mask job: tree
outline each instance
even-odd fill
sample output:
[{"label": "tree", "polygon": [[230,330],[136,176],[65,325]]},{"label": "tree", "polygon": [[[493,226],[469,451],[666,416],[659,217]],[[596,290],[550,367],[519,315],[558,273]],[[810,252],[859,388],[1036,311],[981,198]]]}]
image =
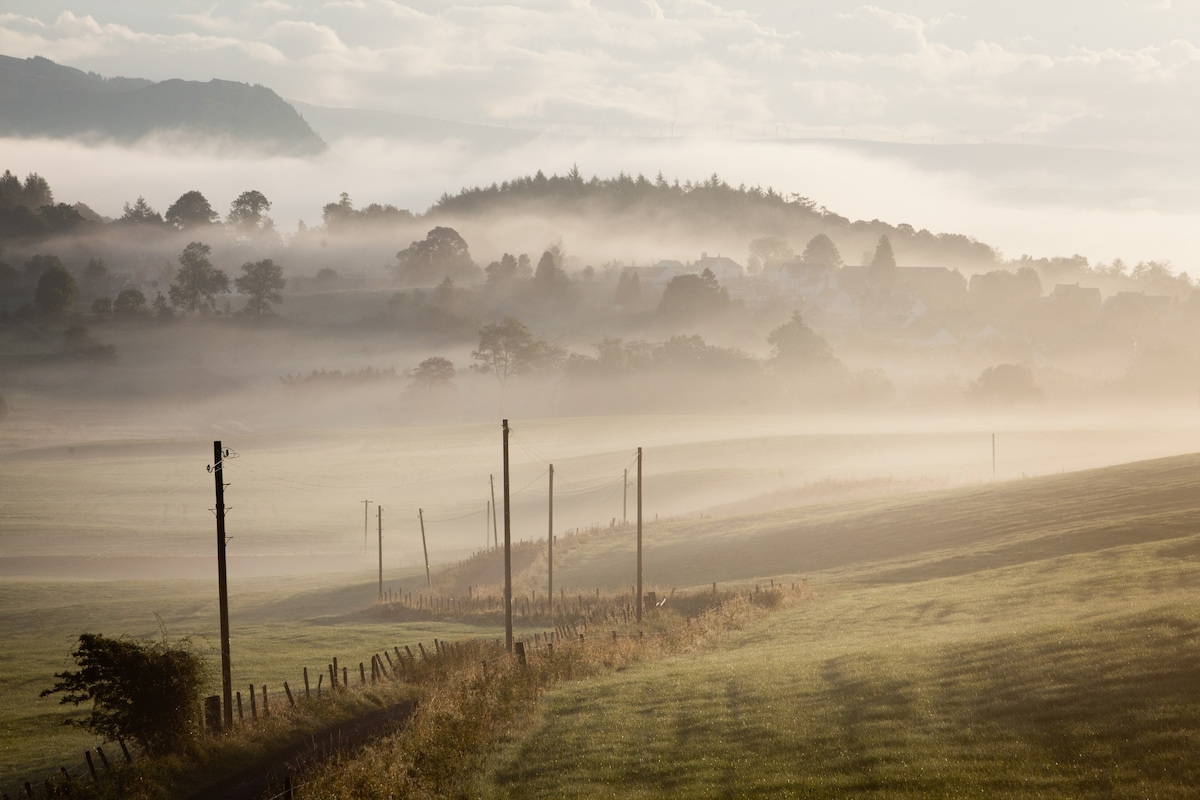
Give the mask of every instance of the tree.
[{"label": "tree", "polygon": [[452,388],[452,382],[456,373],[453,363],[448,359],[438,356],[425,359],[409,374],[413,381],[413,389],[429,392],[439,390]]},{"label": "tree", "polygon": [[879,284],[891,282],[895,277],[897,265],[889,238],[885,235],[881,235],[874,253],[868,266],[868,273],[872,282]]},{"label": "tree", "polygon": [[518,260],[512,254],[504,253],[499,261],[492,261],[484,270],[488,284],[495,285],[506,283],[515,280],[518,276]]},{"label": "tree", "polygon": [[136,289],[125,289],[120,292],[113,303],[112,308],[114,315],[124,317],[136,317],[145,313],[147,301],[143,293]]},{"label": "tree", "polygon": [[771,331],[767,337],[767,341],[772,347],[772,361],[782,367],[793,369],[827,369],[840,365],[828,342],[808,326],[798,311],[794,311],[789,321]]},{"label": "tree", "polygon": [[409,247],[398,252],[396,256],[401,277],[412,283],[433,283],[445,277],[458,278],[467,278],[477,273],[478,269],[472,260],[465,240],[453,228],[438,226],[428,232],[425,240],[412,242]]},{"label": "tree", "polygon": [[119,221],[123,223],[134,224],[162,225],[163,221],[162,215],[151,207],[143,196],[139,196],[133,204],[125,203],[123,209],[123,213]]},{"label": "tree", "polygon": [[727,290],[720,286],[713,272],[706,268],[700,275],[690,274],[676,276],[668,284],[660,301],[657,312],[660,318],[671,321],[691,321],[714,317],[728,309],[730,301]]},{"label": "tree", "polygon": [[556,284],[566,279],[566,274],[562,267],[563,257],[560,246],[554,244],[544,252],[539,261],[534,274],[534,282],[547,286]]},{"label": "tree", "polygon": [[776,268],[779,264],[792,258],[794,254],[786,239],[772,236],[758,238],[750,242],[749,247],[748,270],[751,274],[756,274]]},{"label": "tree", "polygon": [[37,283],[34,296],[35,305],[46,314],[53,316],[61,316],[72,308],[78,295],[78,288],[74,278],[55,256],[48,256],[48,263],[42,271]]},{"label": "tree", "polygon": [[197,228],[205,228],[216,222],[219,218],[218,214],[214,211],[206,198],[199,191],[193,190],[184,194],[169,207],[165,214],[165,221],[170,225],[179,230],[189,230]]},{"label": "tree", "polygon": [[175,312],[173,308],[161,292],[157,292],[153,301],[152,306],[155,318],[161,321],[167,321],[174,318]]},{"label": "tree", "polygon": [[272,310],[270,304],[283,302],[282,291],[287,282],[282,276],[282,268],[269,259],[256,262],[249,262],[241,266],[244,274],[234,281],[237,291],[250,297],[243,311],[247,314],[254,315],[269,314]]},{"label": "tree", "polygon": [[228,224],[238,230],[246,232],[268,231],[273,229],[273,221],[264,214],[271,208],[271,202],[260,192],[256,190],[249,190],[239,195],[232,203],[227,219]]},{"label": "tree", "polygon": [[843,266],[843,261],[838,249],[832,240],[825,234],[821,233],[813,237],[806,246],[800,260],[804,264],[814,266],[821,266],[835,269]]},{"label": "tree", "polygon": [[615,299],[617,304],[624,306],[636,301],[640,297],[641,291],[641,286],[640,279],[637,273],[623,271],[618,277]]},{"label": "tree", "polygon": [[191,242],[185,248],[179,259],[182,268],[179,272],[175,283],[169,287],[168,294],[172,306],[176,308],[182,307],[189,311],[197,311],[206,312],[215,310],[215,296],[219,293],[227,291],[229,286],[228,276],[224,272],[214,268],[208,258],[212,248],[200,242]]},{"label": "tree", "polygon": [[479,348],[471,353],[475,363],[471,367],[476,371],[495,375],[503,385],[513,375],[525,374],[543,368],[552,366],[562,360],[564,353],[562,349],[544,340],[537,338],[520,320],[507,315],[501,322],[487,325],[480,330]]},{"label": "tree", "polygon": [[203,660],[185,639],[175,644],[147,642],[124,637],[115,639],[84,632],[72,654],[79,670],[55,673],[56,683],[39,694],[44,697],[61,692],[60,704],[77,706],[90,701],[93,705],[90,716],[78,724],[106,740],[129,739],[138,743],[154,756],[180,752],[198,729],[201,696],[207,676]]},{"label": "tree", "polygon": [[112,299],[106,296],[102,296],[93,301],[91,308],[93,314],[99,316],[108,316],[112,314],[113,308],[113,304]]},{"label": "tree", "polygon": [[87,222],[75,207],[64,203],[48,204],[39,208],[38,217],[44,222],[47,234],[63,234],[68,233]]},{"label": "tree", "polygon": [[31,173],[26,176],[22,189],[20,203],[33,210],[46,206],[54,204],[53,194],[47,181],[37,173]]}]

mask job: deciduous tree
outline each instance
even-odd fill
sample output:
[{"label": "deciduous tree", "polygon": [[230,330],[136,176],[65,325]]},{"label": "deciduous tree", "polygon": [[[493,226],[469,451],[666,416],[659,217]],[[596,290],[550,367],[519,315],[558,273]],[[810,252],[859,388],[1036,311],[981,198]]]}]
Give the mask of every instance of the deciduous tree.
[{"label": "deciduous tree", "polygon": [[250,190],[242,193],[233,201],[227,219],[227,223],[236,230],[244,232],[253,232],[268,231],[273,229],[274,223],[266,214],[273,204],[260,192],[256,190]]},{"label": "deciduous tree", "polygon": [[125,317],[135,317],[146,313],[147,301],[143,293],[136,289],[125,289],[120,292],[113,303],[113,313],[118,316]]},{"label": "deciduous tree", "polygon": [[282,276],[282,268],[270,259],[265,259],[257,262],[248,262],[242,266],[243,274],[234,281],[237,291],[248,296],[248,301],[242,312],[251,315],[267,314],[272,312],[271,304],[278,304],[283,302],[282,292],[287,282]]},{"label": "deciduous tree", "polygon": [[512,375],[524,374],[555,365],[564,358],[564,351],[559,347],[536,337],[520,320],[507,315],[501,322],[487,325],[481,329],[478,349],[472,352],[473,370],[495,375],[503,385]]},{"label": "deciduous tree", "polygon": [[456,373],[453,363],[448,359],[438,356],[434,356],[424,360],[410,373],[414,389],[427,392],[452,388],[452,383]]},{"label": "deciduous tree", "polygon": [[189,230],[208,227],[218,220],[219,216],[212,208],[209,202],[200,191],[193,190],[185,193],[168,208],[164,217],[167,223],[179,230]]},{"label": "deciduous tree", "polygon": [[720,286],[713,272],[706,268],[701,274],[687,274],[674,277],[668,284],[660,301],[657,312],[659,317],[668,321],[681,322],[712,318],[724,312],[729,306],[730,300],[727,290]]},{"label": "deciduous tree", "polygon": [[215,310],[215,296],[228,290],[229,284],[228,276],[222,271],[214,268],[208,258],[212,248],[200,242],[190,242],[178,259],[182,267],[177,275],[176,282],[169,287],[168,296],[172,307],[204,312]]},{"label": "deciduous tree", "polygon": [[829,369],[840,365],[828,342],[808,326],[799,312],[795,311],[788,322],[774,329],[768,334],[767,341],[772,347],[772,361],[779,366],[788,369]]},{"label": "deciduous tree", "polygon": [[40,693],[42,697],[61,693],[60,702],[68,706],[92,702],[92,713],[78,725],[108,740],[127,739],[137,742],[154,756],[178,752],[195,736],[199,726],[200,700],[206,677],[204,662],[186,640],[173,644],[140,641],[128,638],[110,638],[99,634],[83,633],[71,655],[80,669],[55,673],[56,684]]},{"label": "deciduous tree", "polygon": [[37,282],[34,297],[35,304],[43,312],[52,316],[60,316],[66,313],[73,307],[78,295],[78,288],[74,278],[55,256],[48,256]]},{"label": "deciduous tree", "polygon": [[471,258],[466,241],[452,228],[439,226],[429,231],[424,240],[412,242],[409,247],[397,252],[397,257],[400,277],[410,283],[426,284],[433,283],[447,277],[458,279],[472,277],[479,272]]}]

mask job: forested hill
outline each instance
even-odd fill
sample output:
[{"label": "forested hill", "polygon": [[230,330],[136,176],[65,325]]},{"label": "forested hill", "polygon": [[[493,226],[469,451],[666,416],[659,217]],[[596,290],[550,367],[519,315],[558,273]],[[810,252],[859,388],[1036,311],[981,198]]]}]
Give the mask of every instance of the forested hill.
[{"label": "forested hill", "polygon": [[0,55],[0,136],[107,139],[132,144],[150,134],[164,132],[188,141],[212,137],[236,146],[252,146],[267,152],[302,155],[320,152],[327,146],[293,107],[268,88],[215,79],[204,83],[171,79],[158,83],[140,79],[108,78],[63,66],[41,57],[21,59]]},{"label": "forested hill", "polygon": [[860,240],[862,245],[872,247],[879,236],[886,235],[904,251],[909,263],[984,267],[996,264],[999,256],[993,248],[965,235],[917,230],[906,224],[893,225],[876,220],[855,222],[821,207],[805,196],[781,193],[772,187],[731,186],[715,174],[701,181],[669,179],[660,174],[652,178],[622,174],[610,179],[584,178],[576,166],[565,175],[546,176],[543,171],[484,187],[464,188],[456,195],[444,194],[428,212],[429,217],[459,218],[524,212],[550,218],[567,215],[606,220],[625,230],[636,228],[642,231],[687,229],[750,239],[756,236],[781,236],[800,242],[821,232],[842,240]]}]

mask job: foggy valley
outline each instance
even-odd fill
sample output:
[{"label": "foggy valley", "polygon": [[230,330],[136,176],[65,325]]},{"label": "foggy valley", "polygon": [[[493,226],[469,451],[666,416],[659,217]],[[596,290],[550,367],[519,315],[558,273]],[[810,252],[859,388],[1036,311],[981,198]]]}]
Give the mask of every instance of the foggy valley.
[{"label": "foggy valley", "polygon": [[[0,788],[6,796],[167,797],[949,796],[1186,796],[1200,779],[1189,750],[1200,720],[1192,689],[1199,644],[1200,330],[1193,118],[1175,108],[1195,90],[1196,14],[1189,8],[1106,7],[1084,26],[1023,33],[980,8],[921,2],[906,10],[814,4],[808,21],[768,4],[584,3],[562,11],[526,5],[443,9],[427,3],[288,4],[136,11],[121,1],[50,12],[20,0],[0,17],[0,609]],[[120,706],[78,686],[91,646],[195,668],[164,730],[97,715]],[[303,765],[282,752],[310,742]]]}]

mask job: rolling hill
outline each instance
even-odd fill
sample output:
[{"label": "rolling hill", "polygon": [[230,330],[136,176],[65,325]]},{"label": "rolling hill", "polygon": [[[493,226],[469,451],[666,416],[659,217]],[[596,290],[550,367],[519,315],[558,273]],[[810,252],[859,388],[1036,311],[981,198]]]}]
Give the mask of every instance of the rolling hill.
[{"label": "rolling hill", "polygon": [[63,66],[41,57],[20,59],[0,55],[0,136],[112,140],[129,145],[155,134],[178,138],[186,144],[212,138],[229,145],[291,155],[313,155],[327,146],[293,107],[267,87],[214,79],[205,83],[173,79],[155,83],[144,79],[108,78]]}]

